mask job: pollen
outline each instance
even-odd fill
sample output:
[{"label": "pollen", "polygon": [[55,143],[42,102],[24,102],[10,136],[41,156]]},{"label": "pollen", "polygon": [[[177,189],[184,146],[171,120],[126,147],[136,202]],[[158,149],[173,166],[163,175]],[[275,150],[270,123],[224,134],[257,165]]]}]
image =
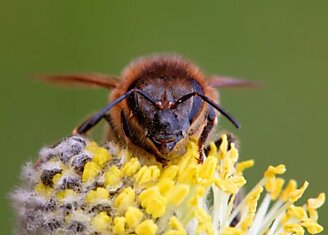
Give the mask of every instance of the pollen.
[{"label": "pollen", "polygon": [[156,181],[160,175],[160,171],[158,167],[157,166],[153,166],[147,167],[149,166],[143,166],[135,175],[135,181],[140,185],[147,183]]},{"label": "pollen", "polygon": [[123,175],[122,171],[117,167],[118,166],[112,165],[105,173],[105,185],[108,186],[115,186],[119,184],[121,182]]},{"label": "pollen", "polygon": [[186,145],[186,153],[163,164],[151,161],[147,162],[132,155],[128,150],[114,143],[107,143],[102,146],[81,136],[72,136],[63,140],[56,146],[43,149],[36,164],[28,163],[23,172],[33,172],[33,174],[25,174],[23,185],[11,194],[17,213],[20,234],[108,234],[123,235],[127,234],[148,235],[156,234],[173,235],[201,234],[230,235],[263,234],[278,235],[289,234],[320,233],[324,229],[319,223],[319,209],[324,203],[326,194],[320,193],[316,197],[308,199],[305,204],[298,203],[308,186],[308,181],[298,188],[295,180],[290,180],[285,184],[285,180],[282,176],[286,169],[285,165],[269,166],[254,188],[248,187],[244,194],[240,193],[247,181],[243,174],[246,169],[251,168],[254,164],[253,160],[238,162],[239,153],[234,143],[229,142],[227,135],[222,135],[219,146],[212,142],[202,164],[198,160],[199,156],[197,140],[192,138]]},{"label": "pollen", "polygon": [[172,216],[169,220],[169,227],[168,231],[163,234],[167,235],[186,235],[186,231],[183,225],[176,216]]},{"label": "pollen", "polygon": [[325,200],[325,195],[324,193],[320,193],[317,198],[312,198],[308,199],[307,204],[309,208],[319,209],[317,208],[319,208],[324,204]]},{"label": "pollen", "polygon": [[92,190],[87,193],[85,199],[86,203],[93,204],[101,204],[108,201],[109,197],[109,194],[107,190],[103,188],[99,187],[95,190]]},{"label": "pollen", "polygon": [[75,199],[78,195],[76,192],[70,189],[66,189],[66,190],[61,191],[57,193],[57,199],[60,201],[70,201]]},{"label": "pollen", "polygon": [[135,231],[137,235],[155,235],[158,229],[157,225],[151,220],[146,220],[137,226],[137,227]]},{"label": "pollen", "polygon": [[119,211],[124,212],[125,212],[126,209],[134,204],[135,200],[135,191],[130,187],[123,189],[118,195],[115,199],[114,201],[114,205]]},{"label": "pollen", "polygon": [[36,193],[45,197],[47,197],[51,195],[53,191],[53,189],[51,187],[47,186],[42,183],[40,183],[35,186],[35,191]]},{"label": "pollen", "polygon": [[126,212],[125,215],[126,222],[129,228],[134,229],[140,224],[144,216],[143,212],[139,209],[135,207],[129,207]]},{"label": "pollen", "polygon": [[100,232],[105,234],[110,232],[111,224],[111,219],[107,214],[106,212],[101,212],[93,218],[91,222],[91,226],[93,227],[95,231]]},{"label": "pollen", "polygon": [[100,168],[96,163],[92,162],[87,162],[85,166],[82,177],[82,181],[85,182],[89,181],[94,180],[96,176],[100,173]]},{"label": "pollen", "polygon": [[167,201],[165,197],[162,196],[157,186],[155,186],[145,190],[139,195],[139,199],[142,207],[145,208],[146,212],[151,215],[152,215],[153,218],[157,218],[161,216],[165,213]]},{"label": "pollen", "polygon": [[112,229],[114,234],[125,234],[126,229],[125,228],[126,221],[125,217],[115,217],[114,220],[113,225],[113,229]]},{"label": "pollen", "polygon": [[93,159],[92,157],[93,162],[97,164],[100,168],[103,168],[107,162],[111,159],[111,155],[109,153],[107,149],[98,147],[94,150],[93,151]]},{"label": "pollen", "polygon": [[141,165],[137,158],[132,158],[123,166],[122,170],[123,174],[129,177],[132,176],[140,169]]}]

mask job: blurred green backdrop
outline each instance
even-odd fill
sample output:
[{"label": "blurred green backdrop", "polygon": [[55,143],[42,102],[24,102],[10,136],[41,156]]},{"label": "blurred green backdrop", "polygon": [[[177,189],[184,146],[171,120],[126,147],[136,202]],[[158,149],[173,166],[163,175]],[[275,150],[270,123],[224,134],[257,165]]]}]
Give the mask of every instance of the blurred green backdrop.
[{"label": "blurred green backdrop", "polygon": [[[328,128],[327,120],[328,82],[328,1],[323,0],[311,1],[292,0],[288,1],[221,1],[215,0],[198,3],[187,1],[109,1],[102,0],[94,1],[74,0],[44,1],[38,0],[22,1],[2,1],[0,8],[0,24],[1,138],[1,143],[0,234],[11,234],[14,219],[7,193],[19,184],[19,173],[23,163],[36,157],[38,150],[44,145],[53,143],[66,135],[89,114],[104,106],[107,101],[107,92],[103,90],[59,89],[27,79],[35,74],[74,72],[98,72],[116,74],[132,59],[145,54],[157,52],[177,52],[194,61],[208,74],[216,73],[265,82],[268,86],[259,90],[225,90],[221,92],[224,107],[240,120],[243,126],[241,130],[236,130],[223,119],[221,129],[233,131],[241,140],[242,159],[255,158],[256,166],[247,173],[250,185],[254,185],[268,164],[287,164],[286,178],[294,178],[301,182],[308,179],[311,184],[305,196],[315,196],[322,191],[328,192],[328,156],[325,150]],[[328,210],[326,206],[320,210],[320,223],[328,228]]]}]

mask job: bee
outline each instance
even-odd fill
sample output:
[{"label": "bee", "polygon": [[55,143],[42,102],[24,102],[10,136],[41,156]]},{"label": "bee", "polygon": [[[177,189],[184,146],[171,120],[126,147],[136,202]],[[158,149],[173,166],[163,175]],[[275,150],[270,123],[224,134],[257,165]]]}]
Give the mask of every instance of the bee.
[{"label": "bee", "polygon": [[83,85],[100,87],[110,89],[109,102],[106,106],[85,121],[72,132],[76,134],[85,134],[101,120],[105,119],[109,125],[105,139],[114,141],[127,147],[137,155],[153,155],[160,162],[165,162],[184,153],[186,145],[191,136],[198,140],[199,162],[203,162],[203,147],[212,129],[217,123],[219,113],[229,120],[237,129],[241,126],[235,118],[222,108],[218,102],[219,94],[215,88],[228,87],[251,86],[252,82],[220,76],[205,76],[199,67],[178,55],[152,55],[154,56],[143,57],[131,62],[123,71],[119,77],[115,76],[95,74],[58,75],[47,76],[46,80],[57,83],[62,83],[70,85]]}]

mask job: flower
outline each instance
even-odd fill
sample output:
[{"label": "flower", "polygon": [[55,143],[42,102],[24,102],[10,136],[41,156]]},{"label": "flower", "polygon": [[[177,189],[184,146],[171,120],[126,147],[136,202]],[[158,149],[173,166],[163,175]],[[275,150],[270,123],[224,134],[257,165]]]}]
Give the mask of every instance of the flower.
[{"label": "flower", "polygon": [[198,153],[196,141],[190,141],[187,145],[187,151],[181,158],[176,158],[164,165],[151,161],[143,163],[126,149],[111,142],[101,146],[81,136],[73,136],[65,139],[55,146],[42,149],[36,163],[27,163],[23,169],[23,185],[12,192],[12,198],[17,214],[20,234],[135,234],[140,235],[163,234],[167,235],[204,234],[236,235],[241,234],[303,234],[305,230],[311,234],[320,233],[323,229],[318,223],[317,209],[324,203],[325,194],[321,193],[318,197],[309,199],[303,206],[294,205],[309,185],[307,181],[298,189],[296,182],[291,179],[284,188],[284,180],[279,176],[286,171],[285,165],[269,166],[263,177],[253,189],[243,196],[241,190],[246,183],[243,173],[245,169],[252,167],[254,163],[252,160],[238,162],[238,151],[233,143],[228,143],[227,136],[223,134],[219,147],[212,143],[203,164],[197,162]]}]

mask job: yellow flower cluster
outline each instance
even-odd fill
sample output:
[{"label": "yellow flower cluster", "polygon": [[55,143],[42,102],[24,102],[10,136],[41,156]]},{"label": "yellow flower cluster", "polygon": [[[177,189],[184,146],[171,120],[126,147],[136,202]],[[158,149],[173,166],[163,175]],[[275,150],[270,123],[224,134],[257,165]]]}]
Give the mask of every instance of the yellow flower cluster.
[{"label": "yellow flower cluster", "polygon": [[[282,164],[276,167],[270,166],[264,174],[264,178],[237,204],[238,198],[242,197],[240,192],[246,181],[242,172],[254,164],[253,160],[238,162],[238,151],[233,143],[228,143],[227,136],[223,134],[220,146],[210,143],[210,149],[202,165],[197,162],[198,154],[197,143],[192,141],[188,142],[186,154],[169,162],[165,166],[158,164],[142,165],[138,159],[125,149],[110,143],[102,147],[79,136],[74,136],[63,141],[55,147],[42,150],[38,164],[29,164],[24,168],[25,185],[12,194],[17,209],[22,231],[26,233],[32,232],[60,234],[133,234],[142,235],[163,234],[167,235],[208,234],[234,235],[243,234],[303,234],[305,228],[310,234],[320,233],[324,229],[317,223],[318,217],[317,209],[323,204],[325,197],[322,192],[317,198],[309,199],[304,206],[295,206],[294,203],[300,198],[307,187],[307,181],[298,189],[295,181],[291,181],[283,188],[284,180],[278,176],[286,170]],[[266,193],[261,200],[261,192]]]}]

